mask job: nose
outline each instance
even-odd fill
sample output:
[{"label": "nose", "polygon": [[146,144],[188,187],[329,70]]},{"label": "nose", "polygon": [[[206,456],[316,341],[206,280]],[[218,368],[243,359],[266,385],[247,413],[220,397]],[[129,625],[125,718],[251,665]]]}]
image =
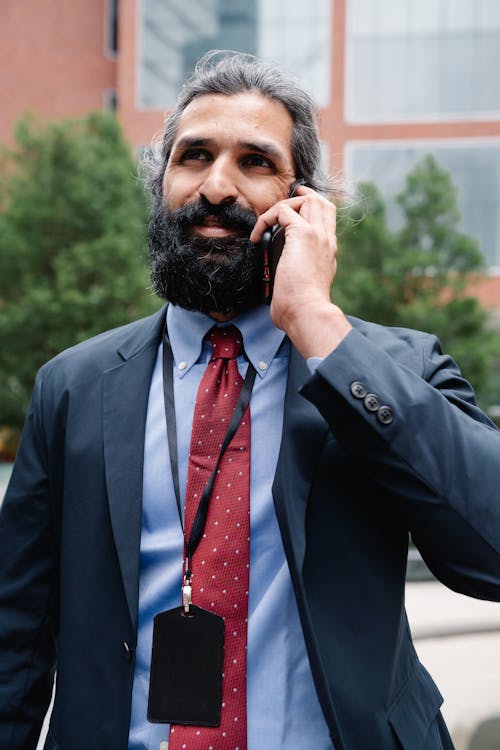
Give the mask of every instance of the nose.
[{"label": "nose", "polygon": [[239,194],[234,168],[224,158],[219,158],[212,162],[203,182],[200,186],[199,191],[200,195],[202,196],[213,205],[219,205],[223,203],[235,203]]}]

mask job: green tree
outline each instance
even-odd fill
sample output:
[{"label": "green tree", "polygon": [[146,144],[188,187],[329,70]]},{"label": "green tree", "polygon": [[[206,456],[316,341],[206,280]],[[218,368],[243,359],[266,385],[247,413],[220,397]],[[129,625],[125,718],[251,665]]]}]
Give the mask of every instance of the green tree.
[{"label": "green tree", "polygon": [[22,423],[37,368],[54,354],[101,331],[146,314],[159,305],[147,291],[148,281],[145,265],[145,232],[147,208],[144,192],[136,176],[137,167],[115,119],[109,115],[94,113],[80,120],[68,120],[41,126],[32,119],[24,119],[17,125],[14,147],[2,152],[2,179],[0,186],[0,425],[18,426]]},{"label": "green tree", "polygon": [[494,355],[499,350],[497,338],[487,327],[487,314],[476,299],[467,294],[467,279],[482,270],[483,258],[474,239],[459,231],[460,215],[457,206],[457,191],[448,172],[442,170],[432,156],[425,156],[410,172],[403,190],[397,197],[403,220],[400,230],[391,231],[387,225],[385,204],[373,183],[360,183],[359,188],[360,200],[346,213],[341,225],[339,244],[339,271],[331,294],[338,304],[353,315],[385,324],[415,328],[434,333],[439,336],[445,350],[458,361],[465,376],[471,381],[480,397],[487,398]]}]

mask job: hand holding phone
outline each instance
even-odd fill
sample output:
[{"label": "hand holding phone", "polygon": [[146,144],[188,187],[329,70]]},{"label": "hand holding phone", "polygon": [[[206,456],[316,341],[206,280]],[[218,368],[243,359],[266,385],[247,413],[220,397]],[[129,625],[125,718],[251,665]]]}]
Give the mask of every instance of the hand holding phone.
[{"label": "hand holding phone", "polygon": [[[259,252],[261,253],[263,261],[263,299],[266,304],[270,304],[272,299],[276,269],[285,243],[285,231],[279,224],[275,224],[272,228],[266,230],[257,246]],[[302,178],[294,182],[290,188],[289,197],[293,197],[296,189],[299,185],[306,184]]]}]

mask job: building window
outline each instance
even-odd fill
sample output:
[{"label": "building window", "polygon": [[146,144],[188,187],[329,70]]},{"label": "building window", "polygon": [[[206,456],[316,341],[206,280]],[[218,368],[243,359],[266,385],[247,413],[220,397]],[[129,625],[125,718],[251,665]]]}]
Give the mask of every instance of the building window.
[{"label": "building window", "polygon": [[330,26],[331,0],[317,0],[313,3],[305,3],[301,0],[289,0],[285,5],[279,0],[193,0],[189,3],[181,0],[143,0],[140,5],[139,44],[139,105],[145,108],[165,109],[171,107],[175,102],[180,85],[192,71],[196,60],[209,49],[228,49],[255,54],[278,62],[298,78],[312,94],[320,105],[328,103],[330,80]]},{"label": "building window", "polygon": [[462,218],[461,230],[476,239],[489,267],[496,272],[500,272],[500,140],[462,140],[385,142],[381,141],[357,143],[353,141],[346,146],[346,170],[353,181],[368,180],[375,183],[388,203],[388,219],[391,226],[397,227],[401,218],[394,198],[403,189],[406,176],[420,158],[428,153],[433,153],[441,167],[449,171],[458,190],[458,206]]},{"label": "building window", "polygon": [[500,88],[497,80],[500,67],[500,2],[496,0],[347,0],[346,117],[353,122],[394,120],[478,118],[497,117],[500,112]]},{"label": "building window", "polygon": [[118,51],[118,0],[106,0],[106,52],[111,56],[115,56]]},{"label": "building window", "polygon": [[104,109],[109,112],[115,113],[117,109],[117,103],[118,105],[117,97],[117,93],[115,89],[106,89],[103,96],[104,104]]}]

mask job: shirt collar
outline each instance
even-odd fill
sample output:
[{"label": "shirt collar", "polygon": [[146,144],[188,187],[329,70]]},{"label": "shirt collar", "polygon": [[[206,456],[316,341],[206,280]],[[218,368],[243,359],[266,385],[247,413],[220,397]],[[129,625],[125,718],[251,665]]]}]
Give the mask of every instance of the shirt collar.
[{"label": "shirt collar", "polygon": [[[237,326],[243,337],[245,354],[256,370],[260,377],[264,378],[285,337],[284,332],[274,326],[270,317],[269,305],[263,305],[245,312],[230,321],[230,324]],[[189,370],[200,358],[203,345],[203,338],[214,324],[214,320],[204,313],[186,310],[178,306],[169,305],[167,312],[167,328],[175,364],[180,377],[186,374]]]}]

